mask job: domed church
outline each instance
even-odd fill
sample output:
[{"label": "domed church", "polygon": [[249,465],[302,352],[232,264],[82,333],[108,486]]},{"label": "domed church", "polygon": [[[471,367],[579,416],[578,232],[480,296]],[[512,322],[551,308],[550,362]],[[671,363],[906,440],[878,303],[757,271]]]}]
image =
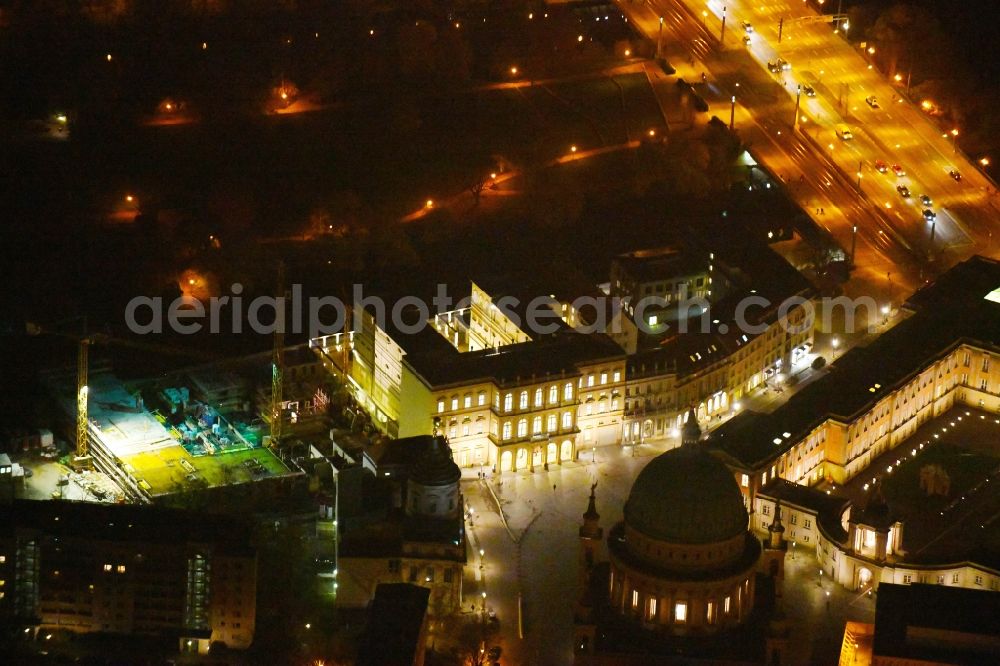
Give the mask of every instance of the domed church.
[{"label": "domed church", "polygon": [[[593,654],[599,647],[601,623],[632,628],[637,637],[671,639],[675,646],[679,637],[705,637],[742,625],[750,616],[755,598],[755,577],[762,555],[762,545],[751,532],[742,494],[730,470],[699,443],[702,434],[693,409],[684,427],[681,446],[655,457],[637,476],[623,510],[623,520],[612,527],[607,536],[607,566],[594,565],[592,535],[598,535],[593,498],[580,533],[583,553],[590,553],[580,561],[588,587],[577,614],[577,654]],[[611,621],[602,623],[600,615]]]}]

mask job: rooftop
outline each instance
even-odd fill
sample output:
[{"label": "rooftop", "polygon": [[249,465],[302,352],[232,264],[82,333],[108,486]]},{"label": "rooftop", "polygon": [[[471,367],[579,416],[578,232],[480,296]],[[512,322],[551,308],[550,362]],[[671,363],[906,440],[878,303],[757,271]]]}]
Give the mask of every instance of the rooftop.
[{"label": "rooftop", "polygon": [[420,648],[430,593],[430,589],[405,583],[385,584],[378,584],[368,614],[368,621],[360,641],[357,663],[361,666],[403,665],[417,663],[415,658]]},{"label": "rooftop", "polygon": [[436,349],[426,348],[407,354],[406,361],[432,388],[479,381],[494,381],[500,386],[522,384],[533,380],[544,381],[547,377],[573,376],[579,372],[577,364],[625,358],[625,353],[606,336],[581,334],[569,330],[541,337],[531,342],[508,345],[497,350],[491,349],[460,353],[442,339]]},{"label": "rooftop", "polygon": [[9,534],[17,530],[36,530],[46,535],[64,538],[98,539],[102,541],[172,543],[184,541],[225,544],[231,549],[244,550],[250,546],[251,527],[239,517],[221,516],[150,506],[64,501],[16,500],[8,504],[0,504],[0,529]]},{"label": "rooftop", "polygon": [[716,430],[711,443],[743,467],[758,468],[782,453],[829,417],[844,423],[852,421],[936,359],[946,355],[961,343],[968,342],[1000,352],[1000,304],[986,298],[1000,283],[1000,262],[980,257],[974,257],[951,269],[934,283],[917,292],[904,306],[914,313],[865,347],[854,348],[834,363],[827,375],[803,388],[775,411],[767,414],[748,411],[740,414]]},{"label": "rooftop", "polygon": [[928,662],[976,666],[996,663],[996,656],[1000,649],[1000,595],[994,592],[927,584],[900,585],[884,583],[879,586],[876,610],[873,655]]}]

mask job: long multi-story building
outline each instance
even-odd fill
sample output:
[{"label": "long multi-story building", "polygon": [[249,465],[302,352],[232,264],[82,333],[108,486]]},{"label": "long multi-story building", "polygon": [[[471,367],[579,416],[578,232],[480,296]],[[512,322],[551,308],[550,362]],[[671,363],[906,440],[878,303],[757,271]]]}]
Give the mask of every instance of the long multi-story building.
[{"label": "long multi-story building", "polygon": [[[676,442],[689,409],[693,407],[701,421],[719,420],[739,410],[741,398],[804,367],[813,343],[812,306],[815,290],[782,259],[764,247],[753,257],[731,257],[726,249],[715,251],[693,249],[689,252],[704,254],[703,269],[707,285],[724,285],[724,291],[717,294],[688,276],[694,268],[685,268],[679,278],[668,272],[681,260],[672,253],[667,257],[632,253],[625,264],[634,273],[644,275],[643,281],[622,276],[620,268],[611,292],[628,285],[638,299],[658,294],[661,285],[679,285],[696,291],[684,298],[701,299],[700,306],[692,300],[686,322],[678,311],[668,319],[654,313],[655,322],[646,321],[647,336],[638,338],[639,351],[628,358],[623,444]],[[634,314],[626,308],[621,311],[623,323],[635,325]],[[736,261],[742,261],[739,269],[733,267]],[[670,302],[680,299],[674,293]]]},{"label": "long multi-story building", "polygon": [[180,652],[207,653],[214,641],[236,649],[249,648],[255,632],[257,563],[249,528],[233,517],[220,518],[152,507],[68,502],[16,500],[0,506],[0,618],[31,633],[61,631],[169,637],[178,637]]},{"label": "long multi-story building", "polygon": [[835,362],[827,375],[800,390],[783,405],[769,414],[744,411],[716,430],[712,438],[713,446],[732,468],[749,502],[757,490],[776,478],[812,485],[825,481],[842,484],[866,470],[873,459],[905,442],[920,426],[960,404],[991,412],[1000,411],[1000,262],[976,256],[953,268],[932,284],[915,293],[902,307],[902,320],[867,346],[855,348]]},{"label": "long multi-story building", "polygon": [[[625,382],[625,353],[604,335],[579,333],[558,320],[558,305],[552,306],[558,332],[531,336],[481,288],[473,283],[469,306],[432,316],[420,331],[409,333],[382,329],[368,312],[362,312],[365,324],[357,331],[316,338],[310,344],[334,373],[353,378],[350,384],[363,405],[366,397],[381,396],[376,413],[385,415],[392,424],[386,431],[401,436],[431,435],[436,426],[448,439],[460,467],[487,467],[501,472],[540,468],[576,459],[578,450],[620,442]],[[392,342],[393,352],[385,363],[399,368],[398,374],[374,373],[379,358],[372,363],[360,362],[355,349],[363,346],[362,339],[384,337]]]}]

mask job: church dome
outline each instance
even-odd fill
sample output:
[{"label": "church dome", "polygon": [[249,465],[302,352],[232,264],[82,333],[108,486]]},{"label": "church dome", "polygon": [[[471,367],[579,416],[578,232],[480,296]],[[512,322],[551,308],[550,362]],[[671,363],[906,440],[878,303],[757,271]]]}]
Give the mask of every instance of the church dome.
[{"label": "church dome", "polygon": [[427,447],[415,463],[410,474],[411,480],[423,486],[447,486],[457,483],[461,477],[461,471],[458,465],[454,462],[449,445],[443,437],[435,436],[430,438]]},{"label": "church dome", "polygon": [[732,473],[724,464],[700,446],[688,443],[654,458],[640,473],[633,485],[624,509],[625,524],[649,538],[675,544],[706,544],[727,541],[747,531],[748,516],[744,506],[744,499]]}]

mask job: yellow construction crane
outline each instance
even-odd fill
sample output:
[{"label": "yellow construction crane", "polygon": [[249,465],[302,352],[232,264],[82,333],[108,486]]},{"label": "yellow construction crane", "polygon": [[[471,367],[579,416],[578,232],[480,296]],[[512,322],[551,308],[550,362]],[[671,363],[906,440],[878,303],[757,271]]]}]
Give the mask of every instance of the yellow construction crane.
[{"label": "yellow construction crane", "polygon": [[90,338],[84,337],[79,340],[78,347],[77,390],[76,396],[77,400],[76,447],[76,460],[86,460],[89,454],[88,443],[89,438],[88,429],[89,414],[88,409],[88,397],[89,389],[88,384],[89,352]]},{"label": "yellow construction crane", "polygon": [[86,463],[89,459],[89,410],[88,405],[89,385],[89,347],[95,344],[118,344],[157,354],[177,355],[208,360],[217,360],[214,356],[203,352],[178,349],[169,346],[117,338],[102,333],[88,334],[72,334],[45,328],[29,321],[26,325],[27,335],[52,335],[76,341],[78,345],[77,365],[75,458],[77,463]]},{"label": "yellow construction crane", "polygon": [[[280,446],[283,428],[283,377],[285,364],[284,359],[284,320],[275,322],[275,329],[272,356],[272,376],[270,416],[271,447],[276,448]],[[277,293],[279,298],[285,298],[285,275],[283,262],[279,261],[278,265],[277,286]]]}]

